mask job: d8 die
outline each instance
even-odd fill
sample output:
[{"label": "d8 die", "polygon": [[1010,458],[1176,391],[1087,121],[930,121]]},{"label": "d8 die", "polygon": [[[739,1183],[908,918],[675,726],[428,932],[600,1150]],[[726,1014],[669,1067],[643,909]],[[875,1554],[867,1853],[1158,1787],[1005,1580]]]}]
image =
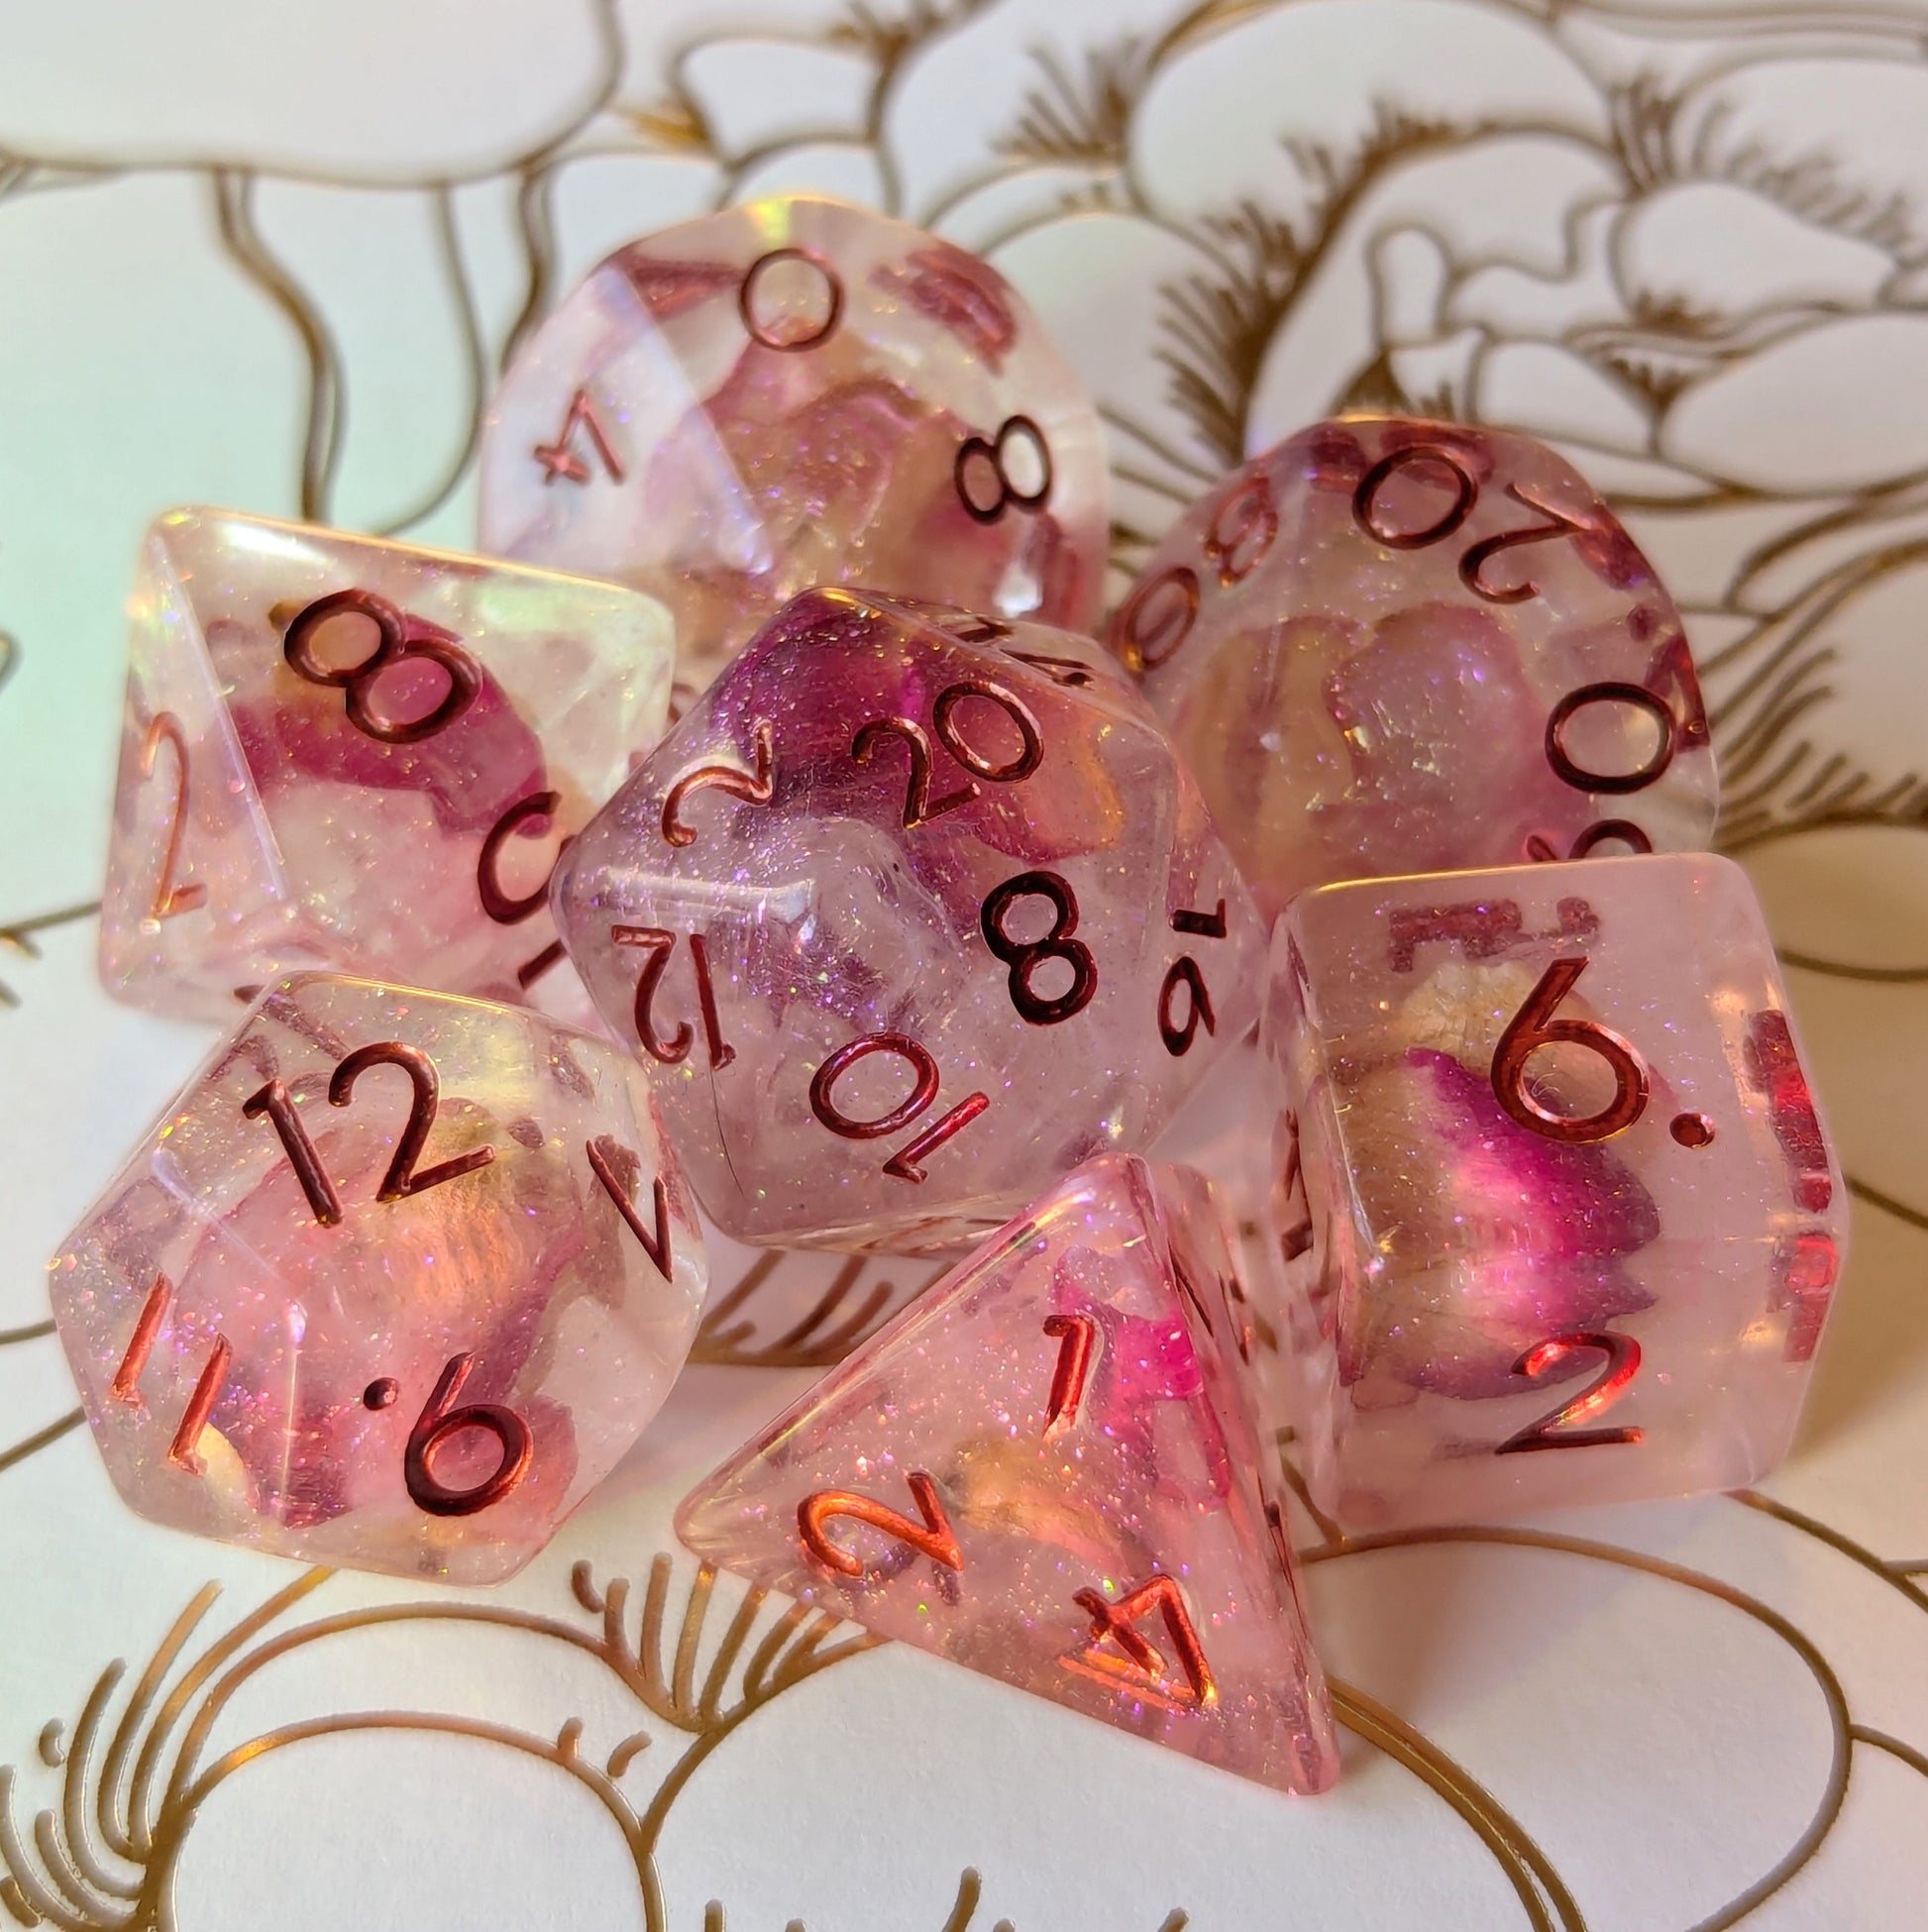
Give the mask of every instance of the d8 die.
[{"label": "d8 die", "polygon": [[1276,1232],[1287,1272],[1280,1326],[1305,1377],[1299,1419],[1315,1497],[1359,1527],[1728,1487],[1755,1481],[1787,1451],[1846,1238],[1842,1183],[1803,1070],[1771,942],[1744,874],[1720,858],[1683,853],[1330,886],[1296,900],[1275,933],[1267,1036],[1289,1093],[1277,1148]]},{"label": "d8 die", "polygon": [[696,1553],[771,1587],[1189,1755],[1289,1791],[1320,1791],[1339,1769],[1326,1687],[1306,1630],[1283,1514],[1261,1475],[1265,1465],[1229,1340],[1240,1292],[1222,1201],[1198,1173],[1108,1155],[1081,1167],[923,1295],[694,1492],[678,1513],[678,1533]]},{"label": "d8 die", "polygon": [[429,982],[451,991],[520,1002],[560,960],[543,890],[558,842],[601,804],[663,727],[675,652],[667,613],[649,597],[612,586],[210,509],[165,514],[149,532],[134,599],[130,674],[99,956],[107,989],[137,1004],[229,1023],[238,987],[254,988],[291,969],[321,966]]},{"label": "d8 die", "polygon": [[1099,421],[1076,376],[997,270],[951,244],[866,210],[812,198],[770,198],[642,239],[611,256],[558,308],[514,359],[486,414],[481,460],[482,548],[638,584],[677,612],[683,680],[694,693],[790,597],[817,585],[857,584],[1084,630],[1098,618],[1108,543],[1108,482]]},{"label": "d8 die", "polygon": [[1677,609],[1627,533],[1570,465],[1526,436],[1436,422],[1351,418],[1315,425],[1248,464],[1177,521],[1117,617],[1111,638],[1196,772],[1262,908],[1273,913],[1300,889],[1341,879],[1706,845],[1716,816],[1716,775],[1707,722]]},{"label": "d8 die", "polygon": [[700,1200],[722,1230],[747,1241],[914,1247],[948,1246],[998,1225],[1050,1176],[1101,1150],[1146,1145],[1221,1047],[1244,1033],[1254,1014],[1263,936],[1247,894],[1160,728],[1122,682],[1086,667],[1078,640],[1045,629],[894,605],[865,593],[830,590],[800,597],[742,654],[569,849],[554,882],[557,922],[607,1023],[640,1050]]},{"label": "d8 die", "polygon": [[110,1475],[133,1508],[162,1523],[311,1560],[482,1583],[518,1569],[630,1446],[665,1398],[693,1338],[707,1273],[698,1225],[633,1063],[616,1048],[522,1010],[316,975],[278,983],[177,1098],[50,1265],[54,1313]]}]

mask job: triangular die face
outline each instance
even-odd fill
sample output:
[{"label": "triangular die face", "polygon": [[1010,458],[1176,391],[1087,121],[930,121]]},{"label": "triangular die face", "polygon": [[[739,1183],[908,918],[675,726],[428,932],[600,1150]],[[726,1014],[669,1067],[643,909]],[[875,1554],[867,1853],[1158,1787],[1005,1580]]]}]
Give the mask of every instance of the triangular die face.
[{"label": "triangular die face", "polygon": [[1285,1790],[1323,1789],[1338,1769],[1324,1688],[1256,1479],[1257,1450],[1222,1350],[1230,1248],[1210,1191],[1197,1177],[1114,1155],[1084,1165],[923,1296],[693,1493],[679,1510],[678,1533],[695,1553],[765,1585],[1201,1759]]}]

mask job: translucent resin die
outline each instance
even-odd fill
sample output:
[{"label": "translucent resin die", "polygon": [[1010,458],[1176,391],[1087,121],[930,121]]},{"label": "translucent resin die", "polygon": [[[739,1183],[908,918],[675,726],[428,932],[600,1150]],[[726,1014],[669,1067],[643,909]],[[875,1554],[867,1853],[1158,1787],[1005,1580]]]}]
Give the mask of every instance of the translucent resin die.
[{"label": "translucent resin die", "polygon": [[1297,891],[1337,880],[1707,845],[1715,822],[1716,774],[1707,721],[1677,608],[1623,527],[1569,464],[1528,436],[1446,423],[1364,417],[1319,423],[1244,466],[1178,519],[1115,620],[1111,641],[1172,729],[1265,912],[1274,914]]},{"label": "translucent resin die", "polygon": [[1286,1273],[1275,1325],[1298,1371],[1297,1432],[1314,1497],[1347,1524],[1367,1527],[1732,1487],[1756,1481],[1787,1452],[1840,1267],[1846,1229],[1844,1187],[1804,1071],[1771,942],[1744,873],[1713,855],[1678,853],[1325,887],[1294,902],[1275,933],[1266,1031],[1288,1098],[1277,1135],[1273,1233]]},{"label": "translucent resin die", "polygon": [[815,586],[851,584],[1085,630],[1099,617],[1108,540],[1108,482],[1099,420],[1076,376],[1002,274],[952,244],[867,210],[813,198],[768,198],[645,238],[617,251],[568,296],[516,354],[486,414],[481,456],[481,546],[489,551],[636,584],[676,610],[683,682],[693,694],[789,598]]},{"label": "translucent resin die", "polygon": [[130,672],[100,942],[101,977],[115,996],[167,1013],[232,1022],[237,995],[293,970],[323,966],[512,1002],[544,997],[567,978],[543,891],[558,846],[623,780],[632,754],[653,745],[667,713],[675,645],[664,606],[626,588],[216,510],[174,510],[149,531],[133,600]]},{"label": "translucent resin die", "polygon": [[1098,1152],[1145,1147],[1221,1051],[1252,1023],[1264,940],[1248,896],[1161,728],[1123,679],[1089,668],[1081,641],[1059,632],[829,590],[796,599],[731,665],[563,856],[554,887],[557,923],[608,1026],[637,1048],[704,1209],[724,1232],[746,1241],[913,1249],[957,1246],[1000,1225],[1050,1179]]},{"label": "translucent resin die", "polygon": [[1320,1791],[1337,1776],[1337,1752],[1323,1677],[1309,1641],[1279,1505],[1271,1497],[1230,1336],[1235,1266],[1221,1200],[1199,1174],[1117,1156],[1092,1161],[1032,1204],[696,1490],[678,1512],[678,1533],[696,1553],[762,1584],[1193,1757],[1288,1791]]},{"label": "translucent resin die", "polygon": [[525,1011],[340,978],[307,975],[271,987],[161,1117],[50,1265],[53,1311],[99,1447],[121,1495],[141,1514],[179,1528],[308,1560],[466,1582],[493,1581],[519,1568],[633,1443],[666,1396],[694,1337],[707,1272],[696,1215],[632,1061],[616,1048]]}]

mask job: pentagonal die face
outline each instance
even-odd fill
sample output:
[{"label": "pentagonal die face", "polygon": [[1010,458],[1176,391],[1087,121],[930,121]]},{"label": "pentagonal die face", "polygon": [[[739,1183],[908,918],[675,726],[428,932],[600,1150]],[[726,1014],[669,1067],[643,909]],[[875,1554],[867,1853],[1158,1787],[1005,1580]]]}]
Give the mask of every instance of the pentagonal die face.
[{"label": "pentagonal die face", "polygon": [[567,977],[543,893],[559,842],[590,815],[662,730],[675,652],[667,612],[651,599],[619,587],[207,509],[162,516],[148,535],[133,602],[130,675],[101,936],[101,974],[110,992],[144,1007],[230,1022],[238,987],[255,988],[292,969],[324,965],[512,1002],[547,996]]},{"label": "pentagonal die face", "polygon": [[1677,608],[1624,529],[1571,466],[1530,437],[1448,423],[1350,417],[1313,426],[1248,464],[1182,516],[1147,564],[1111,636],[1194,770],[1264,911],[1275,913],[1298,891],[1330,881],[1707,845],[1715,819],[1716,776],[1708,725]]},{"label": "pentagonal die face", "polygon": [[1108,486],[1099,421],[1076,376],[999,272],[947,242],[869,211],[815,198],[770,198],[636,241],[598,267],[519,351],[489,407],[481,454],[481,541],[485,550],[637,584],[677,611],[683,682],[699,690],[788,598],[815,586],[859,584],[998,614],[1089,629],[1099,614],[1108,538]]},{"label": "pentagonal die face", "polygon": [[626,1054],[531,1013],[319,975],[272,987],[175,1102],[50,1265],[54,1314],[114,1483],[134,1509],[161,1523],[306,1559],[473,1583],[516,1570],[631,1445],[665,1398],[693,1339],[706,1274],[700,1232],[642,1084]]},{"label": "pentagonal die face", "polygon": [[567,852],[556,876],[556,918],[607,1023],[638,1048],[701,1201],[719,1227],[742,1239],[841,1246],[946,1247],[996,1227],[1051,1178],[1095,1152],[1142,1147],[1222,1049],[1249,1025],[1262,934],[1247,895],[1160,729],[1123,683],[1086,667],[1078,640],[1046,629],[891,604],[864,592],[833,590],[800,597],[742,654]]},{"label": "pentagonal die face", "polygon": [[1267,1027],[1293,1109],[1281,1129],[1276,1233],[1287,1267],[1280,1327],[1305,1375],[1300,1432],[1316,1496],[1360,1527],[1730,1487],[1756,1480],[1787,1451],[1846,1241],[1843,1183],[1807,1083],[1769,937],[1744,874],[1715,856],[1680,854],[1358,883],[1306,894],[1279,923]]}]

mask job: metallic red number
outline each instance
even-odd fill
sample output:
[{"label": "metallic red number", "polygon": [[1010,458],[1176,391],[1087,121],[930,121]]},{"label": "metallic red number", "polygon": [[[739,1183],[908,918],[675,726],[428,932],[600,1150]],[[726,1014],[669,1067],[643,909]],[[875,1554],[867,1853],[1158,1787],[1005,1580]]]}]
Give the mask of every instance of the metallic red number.
[{"label": "metallic red number", "polygon": [[[1244,580],[1265,556],[1278,535],[1278,518],[1268,478],[1256,472],[1240,481],[1216,509],[1202,546],[1206,560],[1215,567],[1221,587],[1229,587]],[[1228,513],[1236,510],[1236,517],[1228,528]]]},{"label": "metallic red number", "polygon": [[231,1345],[224,1337],[216,1336],[212,1350],[191,1394],[168,1451],[168,1461],[191,1475],[202,1475],[205,1466],[198,1452],[199,1439],[209,1420],[226,1378],[232,1357]]},{"label": "metallic red number", "polygon": [[[1094,681],[1094,673],[1086,666],[1076,661],[1050,655],[1005,647],[1002,655],[1039,671],[1054,684],[1062,688],[1081,689],[1090,687]],[[978,641],[956,632],[961,641]]]},{"label": "metallic red number", "polygon": [[1082,1315],[1052,1315],[1043,1322],[1043,1335],[1060,1340],[1060,1346],[1048,1395],[1043,1434],[1047,1439],[1065,1433],[1076,1423],[1100,1335],[1094,1319]]},{"label": "metallic red number", "polygon": [[1495,1454],[1599,1445],[1638,1444],[1645,1433],[1637,1427],[1571,1428],[1597,1416],[1619,1398],[1640,1368],[1643,1353],[1635,1339],[1612,1331],[1558,1335],[1535,1345],[1521,1356],[1511,1372],[1535,1380],[1578,1352],[1595,1351],[1606,1354],[1606,1363],[1595,1380],[1545,1417],[1524,1428],[1495,1448]]},{"label": "metallic red number", "polygon": [[[761,346],[784,353],[804,351],[819,345],[835,331],[841,316],[844,298],[843,284],[835,271],[814,253],[792,245],[769,251],[754,261],[744,274],[738,290],[739,314],[748,335]],[[801,264],[814,269],[822,281],[822,320],[804,323],[794,332],[780,331],[757,314],[756,293],[766,273],[784,264]]]},{"label": "metallic red number", "polygon": [[[933,702],[934,739],[968,772],[991,783],[1018,782],[1035,772],[1043,757],[1039,721],[1017,696],[985,680],[965,680],[942,689]],[[894,717],[867,721],[857,732],[850,751],[855,763],[869,764],[879,747],[894,737],[902,740],[909,749],[910,774],[902,820],[906,829],[914,829],[980,796],[974,779],[936,801],[931,800],[932,739],[915,720]],[[996,762],[964,739],[956,714],[958,706],[968,698],[982,698],[1000,707],[1017,727],[1020,743],[1016,757]]]},{"label": "metallic red number", "polygon": [[[1440,445],[1414,444],[1389,452],[1367,471],[1354,491],[1353,516],[1363,532],[1386,547],[1402,550],[1424,548],[1443,541],[1461,528],[1477,501],[1479,483],[1460,456]],[[1412,531],[1392,530],[1378,521],[1378,494],[1398,472],[1421,465],[1443,468],[1450,474],[1453,501],[1431,523]]]},{"label": "metallic red number", "polygon": [[906,1480],[922,1520],[920,1524],[884,1504],[853,1491],[822,1490],[805,1497],[797,1510],[800,1532],[806,1554],[824,1567],[846,1576],[862,1576],[865,1566],[859,1556],[828,1539],[827,1524],[839,1518],[860,1523],[904,1544],[952,1570],[962,1571],[963,1557],[933,1479],[923,1471],[910,1471]]},{"label": "metallic red number", "polygon": [[1519,546],[1584,534],[1589,526],[1568,516],[1551,504],[1540,501],[1513,484],[1507,484],[1507,493],[1519,502],[1552,520],[1496,535],[1470,546],[1461,558],[1458,569],[1461,580],[1469,590],[1485,600],[1509,604],[1525,601],[1539,594],[1539,586],[1526,578],[1510,586],[1495,587],[1486,580],[1486,566],[1502,553]]},{"label": "metallic red number", "polygon": [[436,1116],[439,1084],[432,1060],[419,1047],[390,1040],[358,1048],[339,1063],[330,1079],[328,1096],[331,1106],[346,1107],[361,1075],[375,1066],[391,1065],[401,1068],[410,1080],[412,1092],[409,1115],[376,1197],[381,1203],[407,1198],[490,1164],[496,1155],[492,1145],[481,1146],[420,1173],[414,1172]]},{"label": "metallic red number", "polygon": [[[284,633],[283,655],[290,668],[307,683],[345,690],[347,717],[364,734],[390,745],[412,743],[434,736],[457,721],[479,696],[483,678],[479,663],[455,638],[404,617],[392,602],[373,591],[353,589],[322,596],[296,613]],[[400,722],[383,717],[371,705],[375,683],[387,668],[416,657],[438,664],[448,679],[449,689],[433,710],[416,720]],[[328,668],[315,655],[315,647],[327,625],[346,619],[362,619],[375,628],[375,648],[354,667]]]},{"label": "metallic red number", "polygon": [[[1033,1025],[1058,1024],[1086,1009],[1098,989],[1099,974],[1095,958],[1085,944],[1074,937],[1080,912],[1074,891],[1060,875],[1046,871],[1029,871],[1003,882],[988,895],[981,910],[981,931],[992,954],[1009,967],[1009,991],[1014,1008],[1021,1019]],[[1018,941],[1004,931],[1004,917],[1018,900],[1030,897],[1042,898],[1054,909],[1048,932],[1033,941]],[[1036,969],[1047,961],[1061,961],[1071,969],[1071,982],[1062,992],[1047,997],[1036,993],[1031,983]]]},{"label": "metallic red number", "polygon": [[[1640,685],[1607,681],[1585,686],[1560,698],[1549,717],[1544,745],[1549,763],[1561,782],[1587,793],[1617,795],[1637,792],[1657,782],[1669,767],[1676,745],[1676,724],[1667,702]],[[1660,734],[1655,749],[1642,764],[1626,774],[1593,773],[1579,766],[1566,751],[1565,734],[1568,722],[1581,708],[1598,703],[1624,703],[1651,716]]]},{"label": "metallic red number", "polygon": [[[522,1481],[533,1459],[533,1442],[527,1423],[513,1411],[495,1404],[453,1405],[474,1368],[474,1354],[466,1352],[455,1355],[447,1362],[428,1402],[410,1431],[404,1454],[404,1477],[409,1497],[426,1513],[447,1517],[471,1515],[503,1499]],[[496,1468],[477,1483],[460,1490],[443,1483],[434,1475],[432,1464],[437,1449],[453,1436],[468,1429],[479,1429],[494,1437],[500,1450]]]},{"label": "metallic red number", "polygon": [[[1216,1035],[1216,1015],[1200,967],[1190,955],[1182,955],[1169,968],[1162,983],[1157,1008],[1157,1023],[1161,1040],[1168,1053],[1177,1058],[1189,1052],[1201,1023],[1208,1035]],[[1175,999],[1181,988],[1187,994],[1187,1007],[1182,1024],[1175,1019]]]},{"label": "metallic red number", "polygon": [[552,790],[530,795],[506,808],[485,836],[478,859],[478,892],[484,913],[493,922],[508,925],[519,923],[534,915],[546,902],[553,864],[541,883],[523,897],[511,898],[501,886],[497,869],[501,850],[508,838],[531,820],[552,819],[561,796]]},{"label": "metallic red number", "polygon": [[[1177,1689],[1163,1656],[1135,1626],[1153,1613],[1159,1615],[1185,1677],[1187,1701],[1207,1708],[1219,1702],[1218,1688],[1177,1581],[1161,1572],[1113,1602],[1096,1589],[1080,1589],[1072,1600],[1091,1617],[1091,1641],[1078,1660],[1084,1665],[1168,1695]],[[1122,1660],[1109,1656],[1095,1647],[1108,1638],[1125,1654]]]},{"label": "metallic red number", "polygon": [[[694,1039],[689,1022],[680,1022],[675,1033],[666,1039],[657,1035],[652,1017],[652,1004],[673,952],[677,935],[667,929],[616,924],[610,927],[610,938],[619,945],[645,948],[647,954],[634,997],[633,1020],[640,1045],[661,1064],[679,1064],[687,1055]],[[693,961],[709,1067],[716,1070],[733,1063],[735,1048],[723,1040],[704,935],[692,933],[687,939]]]},{"label": "metallic red number", "polygon": [[[941,1079],[935,1060],[920,1043],[902,1033],[884,1032],[860,1037],[835,1050],[818,1068],[808,1089],[812,1112],[825,1127],[842,1137],[856,1139],[879,1138],[897,1132],[927,1111],[937,1096]],[[873,1121],[859,1121],[839,1110],[833,1097],[837,1080],[853,1065],[878,1052],[892,1053],[906,1062],[916,1077],[912,1092],[897,1107]],[[990,1107],[989,1097],[979,1091],[969,1095],[885,1162],[883,1172],[918,1184],[926,1177],[917,1161],[957,1133]]]},{"label": "metallic red number", "polygon": [[340,1223],[343,1213],[341,1201],[284,1084],[279,1079],[271,1079],[243,1103],[243,1115],[253,1120],[266,1116],[273,1127],[318,1223],[328,1227]]},{"label": "metallic red number", "polygon": [[1195,570],[1183,565],[1170,567],[1151,578],[1142,580],[1134,589],[1116,618],[1115,631],[1118,651],[1127,670],[1138,677],[1167,663],[1187,640],[1196,622],[1201,602],[1201,583]]},{"label": "metallic red number", "polygon": [[592,1172],[664,1279],[673,1280],[674,1264],[667,1187],[659,1175],[652,1184],[653,1229],[646,1228],[634,1204],[635,1183],[640,1174],[640,1161],[636,1154],[609,1135],[600,1135],[586,1144],[586,1152]]},{"label": "metallic red number", "polygon": [[[1630,1042],[1596,1020],[1558,1020],[1552,1016],[1587,967],[1586,956],[1554,959],[1500,1037],[1492,1061],[1491,1080],[1496,1099],[1514,1121],[1542,1135],[1565,1143],[1602,1141],[1630,1127],[1644,1111],[1650,1090],[1647,1066]],[[1561,1043],[1584,1048],[1600,1056],[1612,1070],[1616,1092],[1605,1107],[1589,1116],[1566,1116],[1545,1108],[1526,1087],[1526,1060],[1541,1047]]]},{"label": "metallic red number", "polygon": [[692,844],[697,834],[682,817],[683,805],[692,795],[704,790],[717,790],[745,804],[768,806],[774,800],[774,726],[770,720],[758,720],[753,726],[754,774],[732,765],[713,764],[696,767],[677,778],[665,797],[659,823],[666,842],[680,848]]},{"label": "metallic red number", "polygon": [[[1624,843],[1635,853],[1652,853],[1652,842],[1641,827],[1630,821],[1616,818],[1599,821],[1578,833],[1564,859],[1575,860],[1587,857],[1598,845],[1617,840]],[[1529,835],[1526,846],[1528,858],[1535,862],[1558,862],[1562,857],[1547,838],[1538,833]]]},{"label": "metallic red number", "polygon": [[560,477],[579,484],[588,484],[591,474],[586,462],[571,448],[577,429],[582,429],[603,465],[610,480],[619,484],[624,481],[624,472],[596,416],[587,391],[580,387],[574,391],[565,420],[553,444],[535,446],[532,453],[544,470],[543,483],[548,486]]},{"label": "metallic red number", "polygon": [[[954,464],[954,486],[962,506],[973,519],[986,524],[997,522],[1011,505],[1033,512],[1042,508],[1049,496],[1053,481],[1050,451],[1042,430],[1029,416],[1020,414],[1006,418],[991,438],[973,435],[961,443]],[[1032,488],[1021,488],[1012,480],[1007,463],[1007,448],[1016,437],[1029,443],[1034,451],[1039,480]],[[972,487],[973,475],[989,470],[998,493],[989,498]]]},{"label": "metallic red number", "polygon": [[147,917],[154,925],[204,906],[207,896],[205,886],[199,883],[177,886],[174,882],[186,827],[189,778],[188,750],[182,728],[174,714],[163,710],[156,714],[149,724],[142,746],[139,769],[143,782],[153,779],[158,751],[163,742],[171,748],[176,762],[176,781],[162,860]]}]

